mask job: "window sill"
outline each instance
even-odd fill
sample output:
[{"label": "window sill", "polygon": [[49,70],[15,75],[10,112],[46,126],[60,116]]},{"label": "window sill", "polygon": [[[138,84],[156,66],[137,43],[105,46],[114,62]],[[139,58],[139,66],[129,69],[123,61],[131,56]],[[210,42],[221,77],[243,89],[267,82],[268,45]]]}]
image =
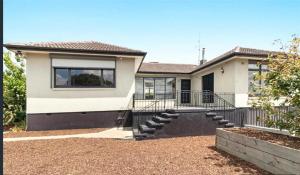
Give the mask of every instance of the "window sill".
[{"label": "window sill", "polygon": [[54,91],[105,91],[112,90],[116,90],[116,87],[112,87],[114,88],[50,88]]}]

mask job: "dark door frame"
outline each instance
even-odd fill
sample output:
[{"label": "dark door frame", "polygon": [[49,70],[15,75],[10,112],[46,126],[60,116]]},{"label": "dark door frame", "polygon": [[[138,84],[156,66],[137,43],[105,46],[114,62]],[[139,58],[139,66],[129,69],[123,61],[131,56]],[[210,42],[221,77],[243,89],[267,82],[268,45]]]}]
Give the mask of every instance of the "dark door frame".
[{"label": "dark door frame", "polygon": [[[190,103],[191,101],[191,79],[181,79],[181,103]],[[188,82],[188,83],[184,85],[183,82]]]},{"label": "dark door frame", "polygon": [[214,73],[209,73],[211,74],[207,74],[203,76],[202,77],[202,91],[203,93],[202,98],[202,102],[205,103],[214,103]]}]

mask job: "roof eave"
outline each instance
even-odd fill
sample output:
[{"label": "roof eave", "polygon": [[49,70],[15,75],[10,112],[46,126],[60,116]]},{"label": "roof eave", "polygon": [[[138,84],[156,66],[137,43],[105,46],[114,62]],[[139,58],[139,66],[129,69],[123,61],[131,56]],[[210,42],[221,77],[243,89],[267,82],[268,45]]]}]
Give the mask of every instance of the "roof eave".
[{"label": "roof eave", "polygon": [[131,52],[113,51],[103,51],[93,50],[75,49],[57,48],[49,48],[41,47],[31,46],[15,45],[5,44],[3,46],[5,47],[9,50],[13,50],[36,51],[44,51],[53,52],[57,51],[62,52],[69,52],[84,53],[101,54],[109,54],[124,55],[137,56],[141,56],[145,57],[147,53],[145,52]]},{"label": "roof eave", "polygon": [[269,54],[248,54],[235,52],[233,53],[232,53],[220,59],[210,63],[206,64],[208,65],[203,64],[205,65],[201,67],[192,71],[193,72],[189,72],[192,74],[206,68],[216,64],[224,61],[232,57],[237,56],[241,56],[256,57],[268,57]]}]

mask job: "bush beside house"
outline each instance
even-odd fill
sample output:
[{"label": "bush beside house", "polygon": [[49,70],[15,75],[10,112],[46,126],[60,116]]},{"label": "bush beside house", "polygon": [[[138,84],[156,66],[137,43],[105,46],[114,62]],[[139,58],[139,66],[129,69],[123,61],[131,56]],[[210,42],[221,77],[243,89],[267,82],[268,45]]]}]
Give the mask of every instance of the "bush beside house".
[{"label": "bush beside house", "polygon": [[[257,80],[266,82],[264,87],[257,87],[261,94],[257,103],[253,105],[262,109],[267,112],[268,116],[269,116],[266,121],[268,127],[275,127],[281,129],[287,129],[291,134],[300,135],[300,52],[299,50],[300,38],[294,37],[287,46],[281,45],[281,52],[270,55],[265,61],[268,63],[268,71],[262,74],[258,74],[254,77]],[[280,104],[280,106],[291,106],[292,110],[287,111],[278,119],[274,120],[273,116],[280,113],[279,109],[274,106],[273,102],[279,100],[281,96],[286,98]]]},{"label": "bush beside house", "polygon": [[26,87],[25,68],[24,59],[17,56],[13,58],[10,53],[7,52],[3,54],[4,71],[3,74],[3,118],[4,128],[9,128],[13,127],[13,129],[25,129],[25,121],[26,113],[25,115],[26,107]]}]

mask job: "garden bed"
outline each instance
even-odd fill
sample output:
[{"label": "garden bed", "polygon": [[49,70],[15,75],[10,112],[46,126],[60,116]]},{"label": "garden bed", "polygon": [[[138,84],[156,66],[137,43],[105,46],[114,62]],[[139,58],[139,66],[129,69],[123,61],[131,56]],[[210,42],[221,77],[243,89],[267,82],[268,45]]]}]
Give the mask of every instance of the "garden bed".
[{"label": "garden bed", "polygon": [[56,130],[38,131],[30,131],[8,132],[3,134],[3,137],[6,138],[26,137],[44,136],[49,136],[64,135],[81,134],[90,133],[94,133],[103,131],[108,129],[110,128],[92,128],[88,129],[76,129],[60,130]]},{"label": "garden bed", "polygon": [[249,137],[254,137],[254,138],[266,141],[280,145],[300,150],[300,138],[286,135],[269,132],[251,128],[233,128],[229,129],[225,129],[228,131],[231,131],[236,133],[245,135]]},{"label": "garden bed", "polygon": [[300,170],[300,138],[263,131],[258,130],[249,128],[234,128],[230,129],[217,129],[216,142],[216,147],[220,149],[254,164],[263,169],[275,174],[299,174]]}]

